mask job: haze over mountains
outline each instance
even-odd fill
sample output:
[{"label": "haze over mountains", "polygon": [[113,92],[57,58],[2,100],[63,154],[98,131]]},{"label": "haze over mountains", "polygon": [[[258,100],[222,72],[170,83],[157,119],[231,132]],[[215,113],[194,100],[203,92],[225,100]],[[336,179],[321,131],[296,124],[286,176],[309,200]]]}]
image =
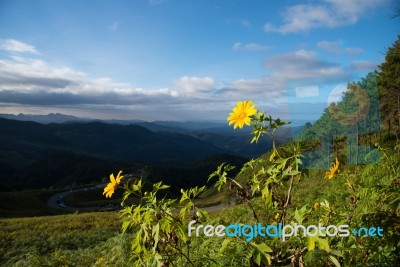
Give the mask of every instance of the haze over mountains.
[{"label": "haze over mountains", "polygon": [[[270,139],[264,137],[260,144],[250,144],[251,137],[249,129],[235,131],[224,122],[156,122],[134,121],[94,121],[89,119],[60,114],[38,115],[12,115],[2,114],[0,120],[0,188],[4,190],[19,188],[42,187],[56,185],[65,185],[69,183],[83,183],[95,180],[111,172],[114,166],[123,166],[134,171],[148,165],[162,167],[166,174],[165,168],[186,168],[201,164],[205,160],[209,163],[214,162],[213,157],[218,157],[218,161],[223,161],[226,157],[234,161],[240,159],[255,157],[267,152],[271,147]],[[284,143],[289,141],[292,137],[291,128],[285,126],[277,134],[279,142]],[[299,131],[298,127],[293,129]]]}]

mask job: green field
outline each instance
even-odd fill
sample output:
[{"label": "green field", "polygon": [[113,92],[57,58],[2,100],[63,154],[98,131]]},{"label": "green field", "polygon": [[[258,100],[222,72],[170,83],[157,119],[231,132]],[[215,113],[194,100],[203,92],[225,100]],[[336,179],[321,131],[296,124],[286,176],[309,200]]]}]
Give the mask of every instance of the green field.
[{"label": "green field", "polygon": [[[130,266],[130,245],[133,233],[121,234],[121,223],[118,212],[95,212],[89,213],[34,217],[0,219],[0,266]],[[372,166],[343,166],[340,173],[331,182],[324,179],[324,171],[313,171],[295,180],[291,203],[293,209],[300,209],[304,204],[308,206],[307,220],[310,224],[327,215],[322,208],[314,209],[312,204],[327,201],[331,204],[332,223],[337,223],[345,218],[343,213],[348,210],[351,193],[346,183],[350,178],[358,188],[360,200],[358,209],[352,214],[359,218],[357,223],[373,224],[381,222],[385,230],[390,232],[386,238],[362,238],[358,240],[333,238],[330,242],[332,251],[339,250],[341,242],[354,242],[352,250],[343,245],[340,260],[344,262],[343,266],[374,266],[380,262],[385,266],[392,266],[396,260],[396,249],[389,242],[398,242],[396,237],[399,230],[398,215],[394,221],[388,221],[391,216],[388,212],[398,204],[388,201],[397,198],[399,194],[390,190],[391,183],[399,178],[388,175],[388,169]],[[222,240],[216,237],[208,238],[200,237],[191,239],[192,256],[196,266],[249,266],[244,264],[251,252],[248,247],[240,243],[220,254]],[[213,224],[227,224],[235,222],[247,223],[254,221],[253,214],[247,203],[243,203],[224,210],[211,212],[209,222]],[[272,223],[275,212],[267,209],[260,198],[256,197],[251,202],[259,220],[264,223]],[[227,193],[212,194],[215,190],[208,190],[196,203],[200,205],[215,204],[226,201]],[[32,192],[26,192],[27,199],[36,202],[37,213],[51,211],[39,201],[47,196],[50,192]],[[328,261],[318,261],[317,252],[322,250],[316,250],[305,253],[308,263],[304,266],[331,266]],[[270,245],[274,250],[281,251],[282,243],[270,240]],[[377,258],[378,256],[363,259],[364,251],[368,251],[373,255],[386,256],[385,260]],[[382,162],[383,166],[392,164],[399,159],[399,155],[394,154],[390,162]],[[382,216],[367,220],[362,216],[366,211],[373,216]],[[3,193],[2,198],[11,201],[17,194],[9,194],[9,198]],[[394,192],[382,198],[374,190],[381,192]],[[382,199],[382,205],[371,204],[377,199]],[[19,207],[22,215],[24,205],[20,204],[13,207]],[[369,188],[367,183],[373,183],[375,189]],[[355,254],[353,258],[346,254],[350,251]],[[87,199],[80,194],[75,199]],[[208,262],[204,257],[215,260],[215,262]],[[357,175],[359,181],[354,180]],[[398,169],[394,174],[398,175]]]},{"label": "green field", "polygon": [[92,213],[49,216],[26,218],[0,219],[0,266],[104,266],[100,263],[106,258],[109,263],[113,263],[123,267],[124,258],[113,258],[117,255],[124,256],[124,251],[127,247],[124,238],[119,235],[120,224],[117,212],[109,212],[105,213]]},{"label": "green field", "polygon": [[47,199],[55,192],[48,190],[36,190],[34,191],[22,191],[4,192],[0,192],[0,218],[15,217],[35,216],[46,215],[53,215],[62,213],[63,212],[49,208],[46,204]]}]

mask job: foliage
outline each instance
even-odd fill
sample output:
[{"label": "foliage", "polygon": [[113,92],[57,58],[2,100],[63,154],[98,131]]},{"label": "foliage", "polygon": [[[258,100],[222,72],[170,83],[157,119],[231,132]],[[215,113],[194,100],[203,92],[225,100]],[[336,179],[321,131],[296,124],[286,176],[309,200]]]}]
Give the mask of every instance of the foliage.
[{"label": "foliage", "polygon": [[378,79],[379,89],[381,104],[381,109],[383,114],[384,120],[388,125],[386,126],[390,129],[390,125],[391,123],[397,126],[398,131],[400,131],[400,36],[398,36],[397,39],[391,47],[387,51],[385,58],[385,62],[379,66],[379,72]]},{"label": "foliage", "polygon": [[[0,266],[106,266],[105,262],[119,266],[125,266],[126,262],[123,258],[128,256],[129,248],[127,236],[125,237],[118,235],[119,226],[118,213],[111,212],[107,213],[99,213],[64,215],[55,216],[11,219],[0,219]],[[99,263],[103,260],[103,264]]]},{"label": "foliage", "polygon": [[[207,212],[197,207],[194,199],[204,192],[205,187],[196,187],[181,191],[180,199],[169,199],[161,192],[169,187],[161,183],[154,184],[152,190],[144,190],[142,179],[137,179],[124,185],[123,209],[121,213],[122,227],[123,232],[129,235],[131,242],[131,263],[135,266],[312,266],[390,266],[399,261],[398,256],[400,220],[399,213],[399,181],[400,169],[396,164],[400,155],[392,150],[388,154],[381,146],[377,147],[384,155],[378,169],[373,165],[353,167],[345,167],[336,159],[330,172],[330,181],[324,180],[324,171],[302,172],[302,149],[299,143],[293,142],[287,145],[276,147],[265,157],[251,160],[243,165],[236,178],[231,176],[234,167],[228,164],[221,164],[215,172],[211,173],[209,179],[215,181],[215,188],[219,191],[226,189],[232,192],[236,199],[236,206],[219,213],[211,219]],[[226,237],[199,235],[193,236],[190,227],[200,223],[210,225],[255,225],[261,222],[270,222],[274,225],[296,226],[296,224],[330,226],[338,229],[342,225],[350,226],[348,235],[329,234],[323,231],[317,235],[311,233],[286,236],[263,236],[243,232],[244,236]],[[273,119],[261,112],[250,116],[255,142],[264,134],[273,136],[273,131],[286,123],[277,119]],[[350,230],[378,226],[385,230],[383,237],[350,234]],[[139,203],[124,204],[133,196],[140,199]],[[314,183],[315,178],[323,181],[321,189]],[[307,189],[302,188],[302,179],[307,179]],[[303,198],[309,192],[310,198]],[[339,165],[341,169],[338,175]]]},{"label": "foliage", "polygon": [[[320,150],[320,152],[312,152],[304,153],[304,157],[305,166],[312,167],[309,163],[313,163],[314,166],[321,166],[328,167],[332,159],[332,153],[353,164],[364,164],[373,163],[375,159],[370,157],[367,161],[364,156],[373,150],[370,140],[366,138],[368,146],[359,146],[361,135],[370,136],[377,133],[381,130],[378,89],[376,72],[371,72],[359,81],[347,84],[347,90],[343,93],[341,101],[332,103],[324,111],[321,117],[315,122],[306,124],[303,130],[296,138],[298,141],[307,143],[311,150]],[[346,138],[346,149],[342,151],[343,155],[338,155],[338,142],[341,137]],[[320,140],[321,147],[312,146],[310,141]]]}]

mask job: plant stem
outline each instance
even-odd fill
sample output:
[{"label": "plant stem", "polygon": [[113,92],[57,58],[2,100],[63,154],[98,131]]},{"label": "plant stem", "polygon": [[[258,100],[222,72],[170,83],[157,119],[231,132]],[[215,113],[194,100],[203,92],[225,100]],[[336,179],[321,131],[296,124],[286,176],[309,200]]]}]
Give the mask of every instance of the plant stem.
[{"label": "plant stem", "polygon": [[293,188],[294,177],[295,176],[291,175],[290,185],[288,191],[286,201],[283,207],[283,210],[281,220],[282,224],[284,224],[284,222],[286,214],[287,208],[288,208],[291,194],[292,186]]}]

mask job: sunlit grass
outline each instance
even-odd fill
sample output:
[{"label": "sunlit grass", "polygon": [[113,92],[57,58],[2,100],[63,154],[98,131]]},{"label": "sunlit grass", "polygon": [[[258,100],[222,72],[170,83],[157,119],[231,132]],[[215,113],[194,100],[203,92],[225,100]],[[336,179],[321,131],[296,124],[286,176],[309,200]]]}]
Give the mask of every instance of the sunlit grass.
[{"label": "sunlit grass", "polygon": [[119,234],[120,224],[118,212],[110,212],[106,213],[92,213],[24,218],[2,219],[0,221],[0,258],[0,265],[7,266],[14,264],[21,266],[90,266],[96,263],[100,257],[111,259],[110,252],[113,248],[104,249],[105,246],[120,249],[120,254],[124,248],[115,243],[123,242],[123,238]]}]

